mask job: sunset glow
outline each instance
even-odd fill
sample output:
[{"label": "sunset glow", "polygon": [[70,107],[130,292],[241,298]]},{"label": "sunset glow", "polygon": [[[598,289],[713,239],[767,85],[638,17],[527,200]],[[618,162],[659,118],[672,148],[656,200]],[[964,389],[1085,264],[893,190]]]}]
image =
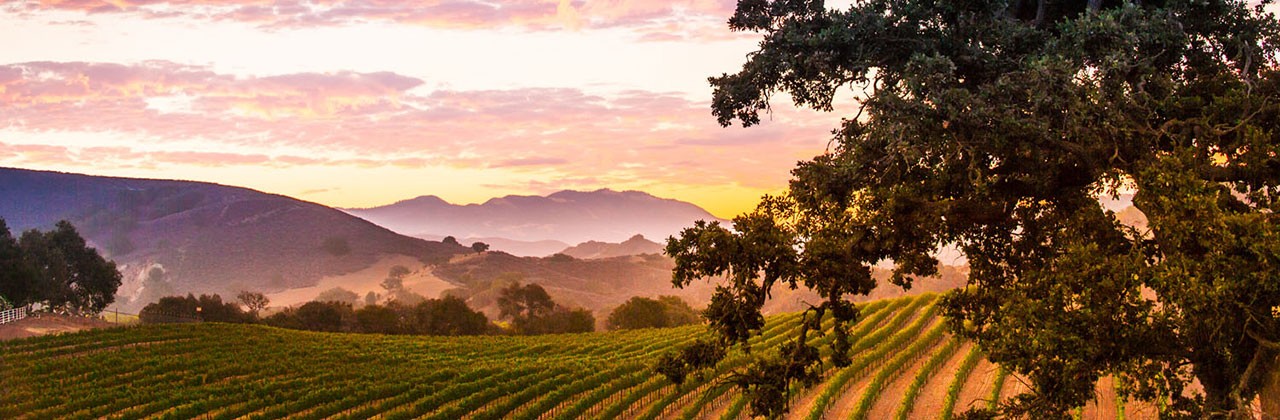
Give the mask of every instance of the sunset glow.
[{"label": "sunset glow", "polygon": [[285,2],[248,0],[215,2],[179,1],[18,1],[0,5],[0,10],[0,139],[0,166],[118,176],[196,180],[248,187],[340,207],[375,206],[430,193],[461,204],[509,194],[544,194],[564,189],[635,189],[699,204],[720,217],[730,217],[753,207],[760,195],[784,189],[790,167],[822,151],[841,114],[797,110],[780,100],[770,121],[752,129],[718,127],[710,113],[707,77],[737,70],[757,41],[751,34],[733,33],[724,25],[734,1],[505,1],[497,2],[339,1]]}]

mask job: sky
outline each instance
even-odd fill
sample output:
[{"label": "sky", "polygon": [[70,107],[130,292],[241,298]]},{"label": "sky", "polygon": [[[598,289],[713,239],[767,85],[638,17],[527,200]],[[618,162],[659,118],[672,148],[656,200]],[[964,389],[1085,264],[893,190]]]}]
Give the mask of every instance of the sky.
[{"label": "sky", "polygon": [[542,195],[561,190],[639,190],[700,205],[717,216],[730,217],[753,208],[761,195],[783,191],[793,165],[823,152],[843,114],[798,109],[775,99],[773,114],[760,126],[722,128],[710,113],[709,76],[736,72],[756,47],[758,34],[731,32],[725,24],[735,0],[313,0],[44,0],[0,2],[0,155],[0,166],[117,176],[193,180],[247,187],[338,207],[369,207],[432,194],[454,203],[474,203],[505,195]]}]

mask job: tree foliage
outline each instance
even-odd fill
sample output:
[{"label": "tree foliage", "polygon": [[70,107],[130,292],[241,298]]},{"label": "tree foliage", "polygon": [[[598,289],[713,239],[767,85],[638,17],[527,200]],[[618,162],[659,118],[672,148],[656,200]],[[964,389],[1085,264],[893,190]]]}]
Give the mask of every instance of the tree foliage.
[{"label": "tree foliage", "polygon": [[351,304],[337,301],[310,301],[296,308],[289,308],[265,318],[264,322],[269,325],[284,328],[326,332],[351,332],[356,330],[357,322],[356,314]]},{"label": "tree foliage", "polygon": [[11,234],[4,220],[0,218],[0,296],[15,306],[21,306],[39,300],[39,288],[37,275],[31,261],[26,258],[18,242]]},{"label": "tree foliage", "polygon": [[700,316],[682,299],[675,296],[662,296],[657,299],[636,296],[630,299],[612,311],[607,320],[607,326],[609,330],[648,328],[660,328],[692,324],[699,322]]},{"label": "tree foliage", "polygon": [[595,319],[591,312],[585,309],[569,309],[557,304],[541,286],[533,283],[524,285],[515,282],[501,289],[497,302],[500,312],[499,318],[511,320],[513,332],[526,335],[587,332],[594,331]]},{"label": "tree foliage", "polygon": [[463,299],[448,296],[438,299],[426,299],[414,304],[406,304],[395,300],[385,305],[368,305],[355,311],[356,325],[354,331],[369,333],[394,334],[443,335],[451,336],[488,334],[492,329],[487,317],[482,313],[471,309]]},{"label": "tree foliage", "polygon": [[237,300],[241,302],[252,316],[256,318],[260,313],[271,302],[264,294],[260,292],[240,291],[237,295]]},{"label": "tree foliage", "polygon": [[4,283],[5,293],[12,293],[16,304],[43,303],[53,309],[79,314],[97,314],[114,301],[116,292],[123,280],[114,262],[107,260],[95,249],[89,246],[74,227],[68,221],[59,221],[53,231],[43,232],[34,229],[23,233],[17,243],[21,261],[15,259],[12,238],[6,227],[0,230],[0,263],[13,267],[14,271],[5,273],[0,276],[12,276],[13,283]]},{"label": "tree foliage", "polygon": [[[674,280],[678,287],[702,277],[725,276],[705,314],[726,343],[743,343],[763,325],[758,310],[774,287],[809,287],[824,298],[805,316],[815,324],[833,315],[839,335],[858,312],[845,299],[876,288],[869,267],[886,260],[895,264],[890,283],[909,289],[914,278],[936,274],[938,247],[957,245],[969,260],[971,286],[947,295],[942,303],[952,331],[977,342],[991,359],[1029,378],[1030,391],[1003,408],[1005,414],[1062,417],[1091,399],[1095,381],[1105,374],[1123,378],[1122,395],[1148,401],[1162,400],[1162,415],[1173,417],[1236,416],[1256,394],[1280,353],[1280,231],[1276,222],[1280,190],[1280,26],[1273,15],[1239,1],[1053,1],[864,0],[844,10],[829,10],[816,0],[741,0],[728,25],[734,30],[762,32],[763,40],[738,73],[713,77],[713,113],[721,124],[757,125],[774,94],[785,93],[799,106],[831,111],[841,90],[862,91],[857,112],[842,121],[827,152],[795,167],[787,194],[765,199],[755,212],[734,218],[732,230],[715,223],[699,223],[668,242],[667,253],[677,259]],[[790,344],[744,371],[755,414],[777,415],[789,383],[804,381],[817,359],[806,344]],[[1145,232],[1121,224],[1096,199],[1130,192],[1149,225]],[[838,335],[831,362],[846,356]],[[1194,379],[1204,392],[1183,392]]]},{"label": "tree foliage", "polygon": [[139,313],[140,320],[145,323],[166,323],[211,322],[244,323],[253,321],[254,316],[241,310],[238,305],[233,302],[224,302],[219,294],[207,295],[203,294],[197,297],[189,293],[187,296],[167,296],[145,306]]},{"label": "tree foliage", "polygon": [[478,335],[486,333],[489,329],[489,321],[485,315],[470,308],[463,299],[452,296],[446,296],[439,299],[429,299],[417,305],[414,312],[414,325],[413,332],[426,335]]}]

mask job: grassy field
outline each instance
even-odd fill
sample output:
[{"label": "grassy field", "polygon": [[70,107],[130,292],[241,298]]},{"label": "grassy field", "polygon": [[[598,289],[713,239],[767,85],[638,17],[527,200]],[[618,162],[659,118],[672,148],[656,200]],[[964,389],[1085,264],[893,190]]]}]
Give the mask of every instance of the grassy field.
[{"label": "grassy field", "polygon": [[[707,335],[703,326],[618,332],[528,337],[414,337],[300,332],[255,325],[186,324],[135,326],[0,342],[0,414],[0,418],[335,418],[530,419],[631,418],[729,419],[745,417],[743,399],[715,378],[741,366],[748,358],[734,351],[717,369],[716,375],[693,377],[678,389],[649,369],[663,352]],[[796,393],[789,418],[945,418],[955,411],[1014,393],[1022,383],[1000,373],[969,344],[946,334],[934,305],[935,295],[872,302],[864,307],[862,319],[854,328],[853,365],[828,371],[822,384]],[[785,339],[797,328],[797,314],[771,317],[755,346],[762,350]],[[1112,399],[1081,409],[1083,418],[1145,418],[1134,403],[1122,406]]]}]

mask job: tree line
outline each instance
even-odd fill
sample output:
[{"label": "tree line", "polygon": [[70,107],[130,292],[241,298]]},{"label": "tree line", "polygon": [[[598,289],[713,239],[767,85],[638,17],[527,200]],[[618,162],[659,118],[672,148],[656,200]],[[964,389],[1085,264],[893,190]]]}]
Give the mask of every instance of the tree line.
[{"label": "tree line", "polygon": [[[370,303],[357,308],[350,301],[315,300],[262,317],[261,312],[269,303],[269,299],[257,292],[242,292],[237,295],[237,302],[225,301],[219,294],[168,296],[143,308],[139,316],[143,323],[217,322],[240,323],[259,323],[277,327],[310,331],[451,336],[512,334],[527,335],[591,332],[595,330],[596,318],[587,309],[571,309],[556,303],[541,285],[515,283],[501,289],[498,299],[499,322],[493,322],[483,313],[472,308],[460,297],[446,295],[437,299],[424,299],[415,303],[393,300],[384,304]],[[614,310],[606,323],[608,329],[660,328],[699,322],[698,313],[678,297],[664,296],[657,299],[635,297]]]},{"label": "tree line", "polygon": [[4,220],[0,217],[0,303],[5,301],[14,306],[41,304],[53,311],[82,315],[97,314],[114,301],[116,292],[122,282],[122,277],[114,262],[106,259],[94,248],[88,246],[85,240],[70,222],[60,220],[51,231],[27,230],[19,238],[14,238]]}]

